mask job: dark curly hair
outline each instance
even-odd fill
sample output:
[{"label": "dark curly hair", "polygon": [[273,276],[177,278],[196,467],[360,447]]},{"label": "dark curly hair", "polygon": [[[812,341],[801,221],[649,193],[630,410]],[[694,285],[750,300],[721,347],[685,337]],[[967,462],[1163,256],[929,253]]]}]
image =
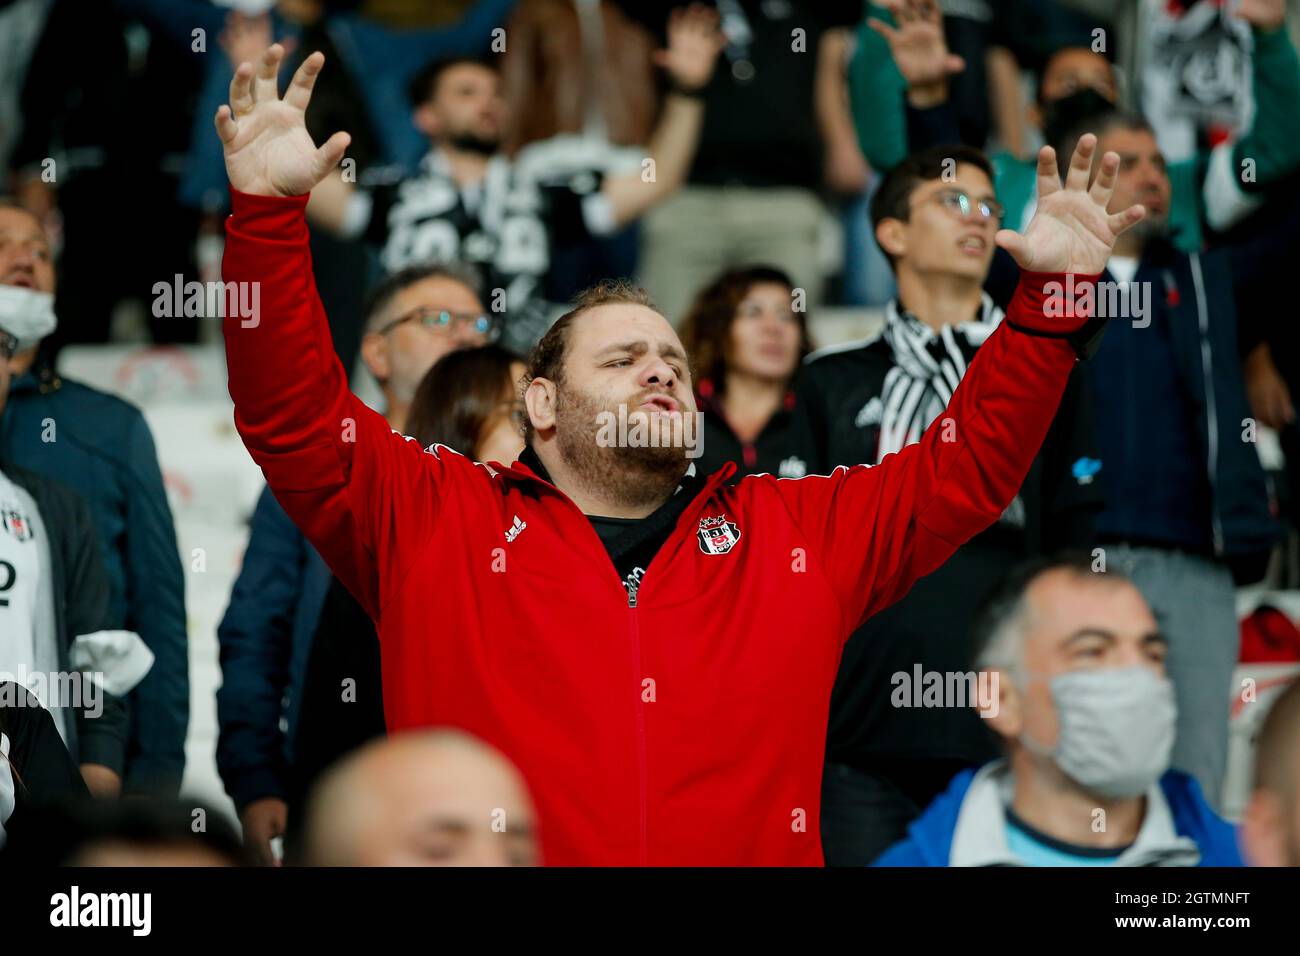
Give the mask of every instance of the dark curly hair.
[{"label": "dark curly hair", "polygon": [[[729,358],[731,329],[739,306],[754,285],[769,283],[781,285],[792,290],[797,288],[787,273],[772,266],[757,265],[725,271],[698,293],[687,312],[682,329],[683,342],[699,373],[698,385],[701,380],[710,381],[717,395],[725,388],[725,376]],[[812,350],[806,313],[797,309],[794,313],[800,331],[799,362]]]}]

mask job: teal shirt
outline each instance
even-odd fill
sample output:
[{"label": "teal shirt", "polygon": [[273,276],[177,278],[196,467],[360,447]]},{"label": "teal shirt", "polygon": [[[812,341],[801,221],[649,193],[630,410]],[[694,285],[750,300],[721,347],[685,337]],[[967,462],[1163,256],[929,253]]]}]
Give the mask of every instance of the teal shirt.
[{"label": "teal shirt", "polygon": [[[1285,29],[1254,33],[1252,80],[1255,105],[1254,123],[1232,147],[1233,169],[1253,168],[1253,181],[1242,182],[1243,193],[1257,192],[1300,166],[1300,62]],[[887,42],[866,23],[869,16],[893,24],[893,17],[883,8],[870,6],[858,30],[856,51],[850,64],[848,81],[852,114],[863,154],[875,170],[888,171],[910,152],[907,136],[906,82],[893,61]],[[1175,246],[1184,251],[1196,251],[1203,245],[1203,187],[1209,152],[1170,165],[1171,201],[1169,224]],[[1017,229],[1024,227],[1024,216],[1036,189],[1036,163],[1005,152],[992,156],[995,173],[994,190],[1007,211],[1006,226]]]}]

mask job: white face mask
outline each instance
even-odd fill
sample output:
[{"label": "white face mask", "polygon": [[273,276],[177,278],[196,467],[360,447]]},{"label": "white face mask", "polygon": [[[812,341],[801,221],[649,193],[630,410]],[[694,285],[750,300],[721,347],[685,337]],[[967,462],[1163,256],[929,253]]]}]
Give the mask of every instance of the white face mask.
[{"label": "white face mask", "polygon": [[1059,731],[1055,748],[1046,748],[1023,733],[1020,740],[1032,751],[1051,758],[1064,773],[1089,792],[1112,799],[1141,796],[1168,768],[1175,735],[1176,708],[1172,683],[1145,666],[1073,671],[1053,677],[1049,686],[1058,715]]},{"label": "white face mask", "polygon": [[34,347],[45,337],[54,331],[57,324],[53,306],[54,298],[52,294],[22,287],[0,284],[0,328],[18,339],[18,351]]}]

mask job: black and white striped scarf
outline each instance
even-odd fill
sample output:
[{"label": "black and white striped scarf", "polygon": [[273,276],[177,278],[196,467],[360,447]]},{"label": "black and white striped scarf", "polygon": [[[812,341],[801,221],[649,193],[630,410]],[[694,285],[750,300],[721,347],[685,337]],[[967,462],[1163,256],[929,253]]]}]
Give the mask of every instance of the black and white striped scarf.
[{"label": "black and white striped scarf", "polygon": [[894,364],[886,376],[881,395],[882,409],[876,462],[918,440],[926,428],[942,414],[976,351],[1002,320],[1004,312],[984,293],[978,317],[970,321],[943,328],[938,334],[906,310],[899,311],[897,298],[886,305],[886,319],[882,336],[891,349]]}]

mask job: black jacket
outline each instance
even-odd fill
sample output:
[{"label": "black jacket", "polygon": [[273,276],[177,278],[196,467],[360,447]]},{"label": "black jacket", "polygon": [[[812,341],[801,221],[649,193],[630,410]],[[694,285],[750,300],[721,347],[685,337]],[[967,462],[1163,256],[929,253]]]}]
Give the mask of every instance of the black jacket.
[{"label": "black jacket", "polygon": [[[2,471],[16,484],[28,492],[37,505],[43,526],[48,533],[60,669],[70,673],[69,653],[76,636],[117,628],[120,622],[111,619],[109,584],[99,552],[97,533],[87,505],[79,495],[60,484],[15,465],[4,462]],[[121,698],[102,692],[102,712],[96,717],[88,716],[84,710],[75,710],[75,719],[67,726],[69,750],[80,764],[100,764],[122,775],[129,721],[127,703]]]},{"label": "black jacket", "polygon": [[7,820],[0,820],[0,826],[8,835],[18,831],[27,807],[59,802],[71,798],[89,798],[89,793],[76,765],[60,737],[52,717],[25,688],[12,682],[0,682],[0,730],[9,740],[8,759],[0,757],[0,773],[12,776],[15,801],[13,812]]},{"label": "black jacket", "polygon": [[[1031,555],[1091,544],[1091,520],[1101,506],[1101,489],[1086,384],[1077,365],[1067,386],[1053,424],[1019,494],[1024,520],[1019,525],[1002,520],[964,545],[938,570],[919,580],[902,600],[869,619],[846,643],[832,695],[827,740],[827,759],[886,774],[901,763],[925,759],[977,764],[997,754],[974,707],[900,708],[891,702],[899,673],[913,681],[916,666],[927,672],[965,672],[972,669],[969,624],[978,604],[1008,570]],[[886,376],[895,363],[889,346],[880,336],[855,347],[839,347],[812,354],[799,375],[797,417],[800,453],[809,463],[809,473],[823,473],[837,466],[875,461],[880,427],[866,406],[880,397]]]}]

